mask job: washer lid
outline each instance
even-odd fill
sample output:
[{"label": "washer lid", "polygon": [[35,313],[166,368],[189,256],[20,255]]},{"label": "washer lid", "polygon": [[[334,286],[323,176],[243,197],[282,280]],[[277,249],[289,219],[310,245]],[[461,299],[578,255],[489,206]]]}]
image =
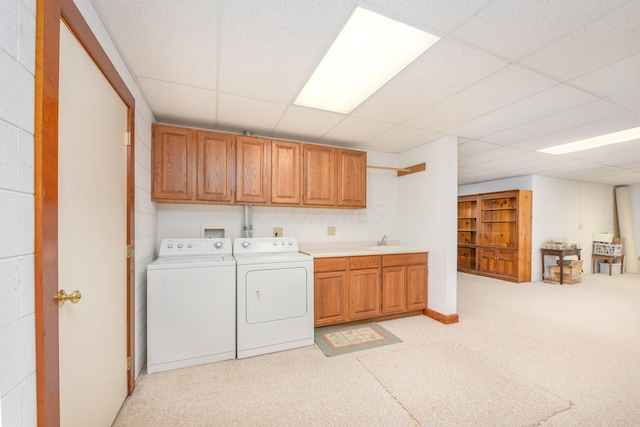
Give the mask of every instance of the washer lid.
[{"label": "washer lid", "polygon": [[235,260],[230,256],[217,255],[219,256],[205,256],[183,257],[162,257],[158,258],[148,265],[148,269],[184,268],[209,267],[218,267],[231,265],[231,266],[235,265]]}]

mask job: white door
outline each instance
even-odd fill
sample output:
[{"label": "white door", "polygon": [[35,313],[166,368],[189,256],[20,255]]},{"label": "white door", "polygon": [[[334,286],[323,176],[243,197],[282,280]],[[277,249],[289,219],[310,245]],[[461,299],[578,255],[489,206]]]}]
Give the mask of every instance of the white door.
[{"label": "white door", "polygon": [[126,327],[126,299],[127,259],[126,251],[127,211],[127,148],[124,141],[127,129],[127,107],[65,24],[61,22],[60,51],[58,194],[59,288],[69,293],[78,289],[83,294],[77,305],[67,302],[59,308],[60,396],[61,425],[66,427],[85,426],[110,426],[127,394]]}]

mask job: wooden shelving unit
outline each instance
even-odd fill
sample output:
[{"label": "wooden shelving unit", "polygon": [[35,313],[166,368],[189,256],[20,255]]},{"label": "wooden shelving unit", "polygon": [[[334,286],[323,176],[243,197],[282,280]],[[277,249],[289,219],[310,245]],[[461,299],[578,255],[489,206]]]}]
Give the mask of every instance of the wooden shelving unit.
[{"label": "wooden shelving unit", "polygon": [[458,206],[458,270],[516,282],[531,281],[531,224],[532,192],[528,190],[513,190],[508,191],[465,196],[459,197]]}]

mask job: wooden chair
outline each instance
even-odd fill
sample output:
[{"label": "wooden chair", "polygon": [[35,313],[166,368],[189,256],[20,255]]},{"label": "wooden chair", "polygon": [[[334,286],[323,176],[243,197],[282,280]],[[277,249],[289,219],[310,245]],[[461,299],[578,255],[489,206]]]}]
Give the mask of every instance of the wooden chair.
[{"label": "wooden chair", "polygon": [[606,261],[609,265],[609,275],[612,275],[613,265],[615,261],[620,260],[621,266],[621,274],[625,273],[624,272],[624,238],[614,238],[611,244],[618,244],[622,246],[620,255],[615,256],[611,255],[592,254],[592,273],[595,273],[595,268],[596,262],[601,261]]}]

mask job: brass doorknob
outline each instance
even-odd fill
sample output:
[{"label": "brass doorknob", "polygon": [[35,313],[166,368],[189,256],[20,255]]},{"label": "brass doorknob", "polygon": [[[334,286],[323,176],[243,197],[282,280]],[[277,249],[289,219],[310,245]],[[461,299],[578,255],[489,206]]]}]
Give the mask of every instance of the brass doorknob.
[{"label": "brass doorknob", "polygon": [[53,297],[58,300],[58,307],[62,307],[67,300],[74,304],[78,303],[82,297],[82,294],[77,290],[73,291],[71,294],[67,294],[65,290],[62,289]]}]

